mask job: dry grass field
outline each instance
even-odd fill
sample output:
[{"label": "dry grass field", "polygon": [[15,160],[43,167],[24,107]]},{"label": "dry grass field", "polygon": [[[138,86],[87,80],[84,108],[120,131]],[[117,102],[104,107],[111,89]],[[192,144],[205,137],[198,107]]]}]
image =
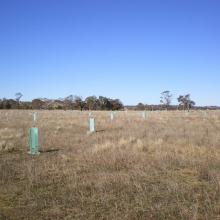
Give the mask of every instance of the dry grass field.
[{"label": "dry grass field", "polygon": [[97,123],[97,133],[88,134],[88,112],[70,111],[38,111],[38,118],[37,125],[39,132],[41,154],[37,156],[28,155],[28,130],[32,125],[31,111],[17,110],[14,111],[0,111],[0,218],[9,220],[22,219],[38,220],[45,219],[58,220],[85,219],[142,219],[146,220],[163,219],[220,219],[220,112],[216,111],[186,113],[182,112],[149,112],[146,120],[142,119],[139,112],[117,112],[114,121],[110,120],[109,112],[93,112]]}]

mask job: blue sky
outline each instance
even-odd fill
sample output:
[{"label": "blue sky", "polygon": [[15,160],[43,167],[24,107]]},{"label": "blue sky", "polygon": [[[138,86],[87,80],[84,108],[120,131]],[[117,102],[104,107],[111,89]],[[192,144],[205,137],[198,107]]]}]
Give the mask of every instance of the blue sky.
[{"label": "blue sky", "polygon": [[23,100],[30,100],[37,97],[55,98],[68,96],[70,94],[80,95],[84,98],[89,95],[101,95],[114,98],[120,98],[124,104],[136,104],[140,102],[148,104],[159,103],[160,93],[165,90],[170,90],[174,95],[174,101],[179,94],[191,93],[192,98],[199,105],[220,105],[220,0],[102,0],[0,0],[0,97],[13,98],[16,91],[24,94]]}]

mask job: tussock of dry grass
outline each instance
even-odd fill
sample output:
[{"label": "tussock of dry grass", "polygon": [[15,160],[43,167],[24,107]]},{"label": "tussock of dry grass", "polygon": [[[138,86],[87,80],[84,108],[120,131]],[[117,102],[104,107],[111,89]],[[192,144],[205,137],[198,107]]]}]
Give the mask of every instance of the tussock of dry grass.
[{"label": "tussock of dry grass", "polygon": [[[31,118],[30,111],[0,111],[0,219],[130,219],[220,219],[220,112],[210,112],[206,115],[202,112],[192,112],[187,115],[182,112],[151,112],[144,121],[137,112],[117,112],[115,122],[110,122],[109,112],[94,112],[97,122],[97,133],[87,135],[88,112],[56,111],[39,111],[38,127],[40,132],[40,141],[42,153],[37,158],[27,154],[28,148],[27,130],[31,125]],[[59,151],[50,151],[55,149]]]}]

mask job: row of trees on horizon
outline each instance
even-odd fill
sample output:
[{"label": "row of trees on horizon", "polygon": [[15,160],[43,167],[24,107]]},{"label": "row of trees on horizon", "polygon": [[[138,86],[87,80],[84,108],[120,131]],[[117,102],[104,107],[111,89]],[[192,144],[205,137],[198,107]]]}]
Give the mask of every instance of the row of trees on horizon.
[{"label": "row of trees on horizon", "polygon": [[155,106],[157,109],[158,107],[159,106],[160,110],[177,110],[175,109],[182,110],[189,110],[195,107],[196,103],[192,100],[190,94],[182,95],[180,95],[177,99],[179,105],[175,106],[176,105],[171,105],[173,97],[172,93],[168,90],[161,92],[160,101],[160,105],[153,105],[149,106],[150,105],[144,105],[143,103],[139,103],[137,106],[137,107],[139,110],[143,110],[147,108],[149,111],[149,107],[152,109],[150,110],[154,110]]},{"label": "row of trees on horizon", "polygon": [[34,99],[30,102],[26,101],[21,101],[21,99],[23,95],[20,93],[16,93],[15,95],[15,99],[5,99],[7,98],[0,99],[0,109],[39,109],[60,110],[111,110],[115,111],[124,109],[124,106],[122,102],[118,99],[113,99],[102,96],[97,97],[95,96],[90,96],[86,98],[84,100],[79,96],[70,95],[64,98],[55,99],[41,98]]},{"label": "row of trees on horizon", "polygon": [[[163,92],[162,91],[160,99],[160,104],[156,105],[147,105],[139,102],[136,106],[124,106],[120,99],[113,99],[102,96],[97,97],[95,96],[89,96],[83,100],[82,97],[78,96],[70,95],[64,98],[54,99],[40,98],[34,99],[31,101],[20,101],[24,94],[20,93],[16,93],[14,99],[5,99],[7,98],[0,99],[0,109],[43,109],[56,110],[56,109],[65,110],[112,110],[112,111],[128,109],[137,110],[177,110],[175,109],[183,110],[198,109],[198,108],[202,109],[206,107],[195,107],[196,103],[192,100],[190,94],[180,95],[177,99],[179,105],[172,105],[173,96],[170,91],[167,90]],[[218,110],[218,107],[214,108]]]}]

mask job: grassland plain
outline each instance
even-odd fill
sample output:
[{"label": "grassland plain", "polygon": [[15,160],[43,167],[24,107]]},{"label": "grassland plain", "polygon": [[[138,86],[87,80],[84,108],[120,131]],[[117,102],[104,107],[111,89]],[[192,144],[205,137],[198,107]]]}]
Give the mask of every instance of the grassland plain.
[{"label": "grassland plain", "polygon": [[70,111],[38,111],[38,119],[36,125],[39,129],[41,155],[37,156],[28,155],[28,130],[32,125],[31,111],[17,110],[11,111],[0,111],[0,219],[18,220],[27,219],[35,220],[46,219],[68,219],[143,219],[147,220],[162,219],[220,219],[220,111],[196,112],[185,113],[180,111],[168,112],[149,112],[145,121],[138,112],[117,112],[113,121],[110,120],[109,112],[93,112],[97,125],[97,133],[88,134],[88,112]]}]

